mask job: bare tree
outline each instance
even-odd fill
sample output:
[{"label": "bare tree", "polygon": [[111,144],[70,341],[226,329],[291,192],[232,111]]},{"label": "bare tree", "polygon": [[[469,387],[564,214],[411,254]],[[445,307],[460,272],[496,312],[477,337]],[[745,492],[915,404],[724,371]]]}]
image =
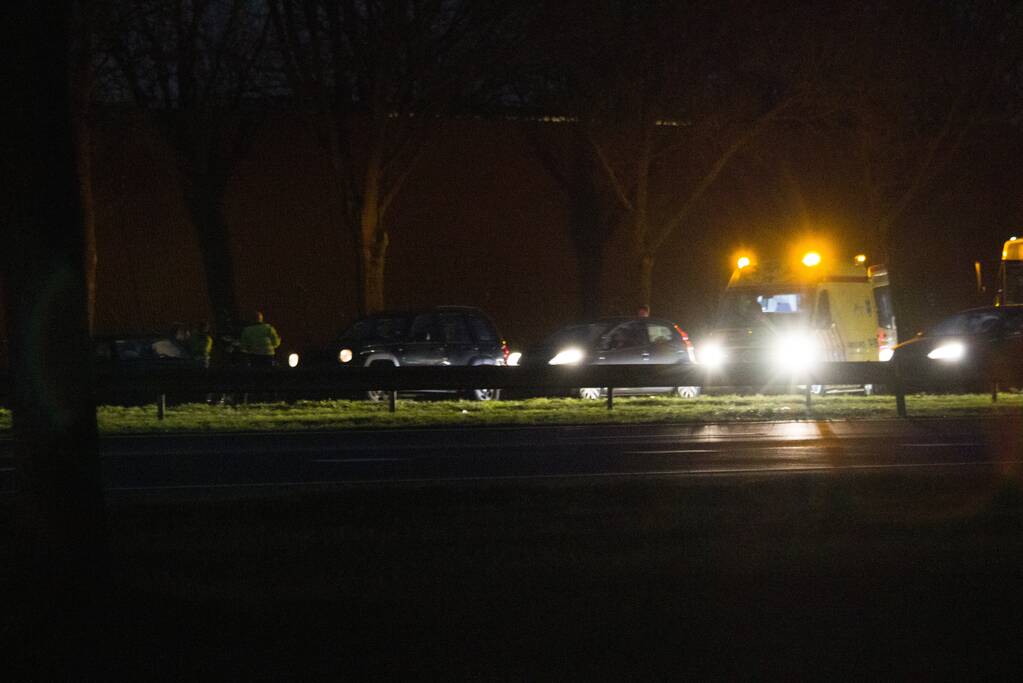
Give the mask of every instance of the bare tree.
[{"label": "bare tree", "polygon": [[499,2],[459,0],[271,0],[270,7],[285,74],[292,93],[301,106],[329,162],[342,221],[355,246],[359,312],[364,313],[382,309],[385,301],[385,265],[390,242],[389,213],[422,153],[424,143],[438,116],[458,111],[483,83],[483,73],[497,51],[494,35],[506,11]]},{"label": "bare tree", "polygon": [[909,249],[914,231],[909,214],[953,166],[962,151],[1002,105],[996,102],[1018,72],[1023,54],[1023,14],[1018,3],[997,2],[974,6],[951,2],[911,4],[863,3],[845,10],[825,37],[832,55],[828,88],[822,93],[833,102],[836,118],[829,123],[838,134],[849,133],[858,182],[854,184],[863,216],[882,258],[894,267],[890,268],[897,318],[905,320],[906,302],[914,293],[898,284],[906,275],[899,266],[913,259]]},{"label": "bare tree", "polygon": [[230,232],[223,204],[235,167],[247,151],[259,118],[259,104],[250,105],[263,95],[260,63],[269,28],[266,6],[246,0],[144,0],[120,5],[106,48],[119,68],[120,82],[108,86],[115,97],[118,88],[151,116],[176,155],[185,203],[194,226],[203,262],[208,294],[219,329],[227,329],[237,314]]},{"label": "bare tree", "polygon": [[617,0],[605,0],[589,13],[576,3],[551,3],[540,23],[551,86],[541,90],[540,107],[557,120],[569,122],[592,161],[589,183],[561,184],[576,201],[586,202],[585,195],[596,192],[614,200],[601,208],[602,219],[591,221],[590,234],[604,240],[603,224],[613,225],[614,238],[626,249],[628,256],[607,264],[610,277],[634,304],[649,302],[653,287],[653,270],[657,255],[669,238],[685,228],[696,206],[730,163],[770,124],[793,109],[797,101],[796,89],[780,70],[764,68],[766,46],[757,51],[751,45],[769,39],[756,29],[758,16],[755,2],[695,8],[669,2],[633,3]]}]

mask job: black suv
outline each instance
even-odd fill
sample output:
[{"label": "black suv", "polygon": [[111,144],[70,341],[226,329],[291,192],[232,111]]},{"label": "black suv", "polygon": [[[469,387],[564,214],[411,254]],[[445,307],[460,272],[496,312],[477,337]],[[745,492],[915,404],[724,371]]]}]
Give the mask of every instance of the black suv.
[{"label": "black suv", "polygon": [[[510,351],[489,318],[480,310],[468,307],[444,306],[424,311],[374,314],[359,320],[341,334],[334,347],[333,360],[343,366],[371,366],[381,364],[399,366],[446,365],[455,366],[490,365],[504,365]],[[499,396],[499,389],[476,389],[469,392],[469,397],[478,400],[496,400]],[[369,391],[368,398],[372,400],[384,400],[387,392]]]}]

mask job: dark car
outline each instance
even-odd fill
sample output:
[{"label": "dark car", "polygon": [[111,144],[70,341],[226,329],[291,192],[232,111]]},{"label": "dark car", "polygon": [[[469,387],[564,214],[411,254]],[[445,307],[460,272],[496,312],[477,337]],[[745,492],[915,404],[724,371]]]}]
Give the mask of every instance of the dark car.
[{"label": "dark car", "polygon": [[1018,378],[1023,371],[1023,305],[969,309],[946,318],[927,331],[895,347],[891,361],[899,363],[899,371],[907,386],[913,388],[970,390],[983,391],[989,387],[984,377],[996,377]]},{"label": "dark car", "polygon": [[[332,349],[332,363],[341,366],[415,366],[434,365],[449,366],[504,365],[508,359],[509,349],[486,314],[477,308],[454,306],[443,306],[424,311],[384,313],[376,314],[360,319],[343,332]],[[499,389],[476,389],[468,392],[468,397],[477,400],[493,400],[499,398]],[[372,400],[384,400],[387,392],[371,391],[366,396]]]},{"label": "dark car", "polygon": [[[688,336],[677,324],[661,319],[646,317],[613,317],[578,323],[559,329],[538,346],[529,350],[519,362],[523,365],[614,365],[695,363],[694,352]],[[652,387],[625,389],[616,389],[616,393],[648,394],[653,393],[668,393],[684,397],[696,397],[701,388],[693,386],[675,387]],[[575,391],[581,398],[597,399],[605,392],[603,388],[583,387]]]},{"label": "dark car", "polygon": [[[143,377],[148,373],[162,373],[182,369],[194,369],[204,367],[200,359],[195,358],[188,350],[183,343],[168,335],[140,333],[100,336],[93,339],[94,362],[97,372],[109,374],[121,372]],[[99,396],[101,403],[122,404],[153,403],[157,397],[150,392],[139,390]],[[168,401],[203,400],[201,396],[191,397],[168,391]]]}]

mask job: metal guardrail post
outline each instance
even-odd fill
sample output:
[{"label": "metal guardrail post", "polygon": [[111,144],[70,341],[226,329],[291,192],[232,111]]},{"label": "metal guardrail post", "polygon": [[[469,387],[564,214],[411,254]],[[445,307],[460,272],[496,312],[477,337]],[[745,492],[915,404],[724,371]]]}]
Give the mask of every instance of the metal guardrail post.
[{"label": "metal guardrail post", "polygon": [[606,387],[606,404],[607,410],[613,410],[614,394],[614,387]]},{"label": "metal guardrail post", "polygon": [[998,400],[999,386],[999,382],[996,380],[992,382],[992,389],[991,398],[992,402],[997,402]]},{"label": "metal guardrail post", "polygon": [[903,418],[907,418],[907,411],[905,393],[901,376],[900,365],[898,361],[893,360],[894,387],[897,413],[898,417]]},{"label": "metal guardrail post", "polygon": [[813,386],[810,382],[810,378],[807,378],[807,383],[805,386],[805,409],[808,414],[812,412],[812,386]]},{"label": "metal guardrail post", "polygon": [[163,420],[165,416],[166,410],[166,393],[160,393],[157,400],[157,420]]},{"label": "metal guardrail post", "polygon": [[390,413],[396,413],[396,402],[397,390],[392,390],[388,392],[388,407]]}]

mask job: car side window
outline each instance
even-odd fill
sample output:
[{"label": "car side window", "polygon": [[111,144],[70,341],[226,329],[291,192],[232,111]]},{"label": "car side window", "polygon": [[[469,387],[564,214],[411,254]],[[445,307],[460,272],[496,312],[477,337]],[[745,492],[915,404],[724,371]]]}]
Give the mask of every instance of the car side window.
[{"label": "car side window", "polygon": [[412,341],[417,342],[440,341],[440,336],[436,327],[435,317],[431,314],[422,314],[416,317],[412,325],[410,337]]},{"label": "car side window", "polygon": [[988,334],[997,330],[1001,322],[1001,317],[996,311],[983,311],[972,314],[968,317],[966,323],[966,334]]},{"label": "car side window", "polygon": [[609,334],[609,350],[615,350],[648,345],[648,339],[646,327],[643,323],[630,322],[618,326]]},{"label": "car side window", "polygon": [[446,343],[461,344],[470,343],[471,339],[464,319],[459,314],[445,314],[440,316],[441,326],[443,333],[443,339]]},{"label": "car side window", "polygon": [[158,358],[185,358],[185,351],[176,343],[172,340],[168,339],[161,339],[151,343],[151,349],[154,355]]},{"label": "car side window", "polygon": [[670,343],[673,338],[672,330],[668,326],[656,323],[647,323],[648,339],[650,343],[655,344]]},{"label": "car side window", "polygon": [[467,316],[473,332],[478,342],[493,342],[497,340],[497,335],[491,324],[486,320],[476,315]]}]

